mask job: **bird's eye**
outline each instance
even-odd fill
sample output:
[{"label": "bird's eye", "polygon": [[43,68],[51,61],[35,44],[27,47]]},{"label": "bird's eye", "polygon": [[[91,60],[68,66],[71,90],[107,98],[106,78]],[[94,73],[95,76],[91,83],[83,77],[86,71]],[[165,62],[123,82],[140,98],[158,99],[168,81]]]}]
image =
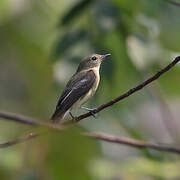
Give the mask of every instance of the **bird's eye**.
[{"label": "bird's eye", "polygon": [[98,57],[94,56],[91,58],[93,61],[97,60],[97,58]]}]

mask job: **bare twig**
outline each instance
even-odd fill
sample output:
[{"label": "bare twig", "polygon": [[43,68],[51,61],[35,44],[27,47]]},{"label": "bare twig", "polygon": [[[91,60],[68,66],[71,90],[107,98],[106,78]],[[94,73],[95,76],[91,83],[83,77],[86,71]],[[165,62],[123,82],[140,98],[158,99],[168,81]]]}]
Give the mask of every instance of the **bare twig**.
[{"label": "bare twig", "polygon": [[65,128],[66,126],[62,124],[61,125],[57,124],[48,123],[40,121],[34,118],[21,115],[13,113],[5,112],[0,112],[0,118],[2,118],[8,120],[13,121],[27,125],[38,126],[44,126],[42,127],[52,128],[60,130]]},{"label": "bare twig", "polygon": [[22,115],[18,115],[14,113],[11,113],[7,112],[9,113],[4,112],[0,112],[0,117],[4,119],[9,120],[17,121],[19,123],[33,125],[38,125],[38,123],[36,119],[28,117]]},{"label": "bare twig", "polygon": [[121,144],[133,147],[140,148],[147,148],[156,150],[160,151],[164,151],[169,152],[176,153],[180,154],[180,148],[170,147],[172,146],[167,146],[156,144],[155,144],[148,142],[138,140],[130,138],[124,137],[118,137],[107,134],[100,132],[96,132],[98,133],[86,133],[86,135],[97,139],[101,140],[118,144]]},{"label": "bare twig", "polygon": [[180,7],[180,2],[173,0],[167,0],[167,2],[176,6]]},{"label": "bare twig", "polygon": [[0,148],[6,148],[10,146],[15,145],[20,143],[25,142],[34,138],[38,136],[39,135],[35,133],[31,133],[25,136],[22,136],[18,138],[4,143],[0,143]]},{"label": "bare twig", "polygon": [[[83,133],[82,135],[94,138],[100,140],[113,143],[125,145],[130,146],[136,148],[147,148],[160,151],[164,151],[166,152],[180,154],[180,148],[173,147],[169,146],[165,145],[167,146],[156,144],[155,144],[148,142],[138,140],[130,138],[124,137],[118,137],[107,134],[106,133],[98,132],[92,133],[93,132],[89,133]],[[25,142],[25,141],[30,140],[38,136],[40,134],[32,133],[26,136],[23,136],[14,140],[13,140],[3,143],[0,144],[0,148],[6,148],[10,146]],[[51,128],[53,129],[52,126]]]},{"label": "bare twig", "polygon": [[[94,111],[93,109],[93,114],[95,114],[110,106],[111,106],[116,103],[126,98],[132,94],[140,90],[155,80],[156,80],[163,74],[169,70],[174,66],[180,61],[180,56],[177,57],[173,60],[175,61],[173,61],[168,65],[159,71],[154,75],[134,88],[131,89],[125,93],[118,97],[106,103],[101,105],[97,108]],[[92,115],[92,112],[88,112],[88,113],[83,114],[77,117],[76,116],[76,120],[77,122]]]}]

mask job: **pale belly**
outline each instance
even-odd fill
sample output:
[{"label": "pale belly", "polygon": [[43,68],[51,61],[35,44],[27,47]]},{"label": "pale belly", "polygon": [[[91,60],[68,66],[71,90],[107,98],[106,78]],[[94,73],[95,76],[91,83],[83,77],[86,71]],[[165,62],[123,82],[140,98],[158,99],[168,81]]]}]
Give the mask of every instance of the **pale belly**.
[{"label": "pale belly", "polygon": [[74,109],[81,107],[81,105],[82,105],[87,102],[89,98],[93,96],[94,93],[93,93],[91,89],[84,97],[80,99],[74,104],[73,105],[71,108],[71,110]]}]

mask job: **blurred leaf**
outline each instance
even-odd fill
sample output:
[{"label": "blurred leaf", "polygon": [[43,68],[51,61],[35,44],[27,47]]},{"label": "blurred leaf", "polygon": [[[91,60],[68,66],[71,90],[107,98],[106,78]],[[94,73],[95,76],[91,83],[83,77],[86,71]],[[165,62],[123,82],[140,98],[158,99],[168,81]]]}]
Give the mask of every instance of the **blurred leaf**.
[{"label": "blurred leaf", "polygon": [[135,82],[140,79],[139,73],[136,68],[130,60],[128,56],[126,51],[126,47],[125,40],[121,33],[122,32],[112,32],[107,35],[104,40],[104,43],[108,49],[111,49],[110,53],[112,54],[112,58],[111,56],[114,66],[116,67],[113,72],[113,83],[112,90],[114,95],[118,95],[122,92],[124,92],[124,89],[130,88],[130,87],[134,86]]},{"label": "blurred leaf", "polygon": [[79,42],[87,38],[88,35],[86,31],[82,29],[81,29],[74,31],[70,32],[66,32],[63,36],[64,37],[60,38],[55,47],[55,51],[54,54],[56,57],[62,55],[60,54],[64,53],[70,48],[75,45]]},{"label": "blurred leaf", "polygon": [[152,16],[152,17],[156,15],[157,15],[157,14],[161,9],[163,3],[164,5],[164,0],[155,0],[151,1],[147,0],[141,0],[141,5],[142,9],[141,9],[144,14],[148,16]]},{"label": "blurred leaf", "polygon": [[72,20],[76,18],[87,9],[90,4],[91,3],[95,0],[81,0],[73,6],[62,18],[60,24],[61,25],[65,25],[69,24]]},{"label": "blurred leaf", "polygon": [[70,128],[72,129],[69,129],[65,132],[52,132],[46,141],[47,142],[49,143],[49,151],[47,155],[47,160],[48,170],[53,178],[50,178],[56,180],[54,179],[60,180],[58,179],[75,180],[82,180],[87,179],[85,180],[91,179],[91,176],[89,170],[89,166],[92,159],[94,157],[97,155],[97,149],[95,145],[96,143],[92,140],[86,137],[79,135],[79,133],[76,129]]},{"label": "blurred leaf", "polygon": [[[105,1],[100,0],[102,1],[97,1],[95,4],[95,8],[92,10],[94,10],[92,14],[93,16],[93,24],[96,24],[96,27],[94,31],[97,30],[95,31],[107,32],[111,31],[120,23],[121,19],[120,14],[119,16],[119,11],[117,7],[110,2],[112,1],[103,0]],[[93,31],[93,28],[92,29]]]},{"label": "blurred leaf", "polygon": [[180,45],[179,47],[180,37],[179,33],[180,31],[180,22],[179,24],[180,11],[179,7],[177,7],[172,5],[166,4],[168,5],[163,7],[159,13],[159,22],[161,27],[160,30],[160,36],[159,38],[161,42],[162,46],[176,52],[180,51]]},{"label": "blurred leaf", "polygon": [[6,20],[6,17],[7,19],[9,15],[10,17],[9,3],[9,2],[5,0],[1,0],[0,3],[0,23],[2,20],[2,22]]},{"label": "blurred leaf", "polygon": [[124,10],[125,11],[129,14],[135,14],[140,11],[142,4],[142,0],[136,0],[136,3],[132,3],[132,1],[130,0],[113,0],[113,1],[119,8],[120,9]]},{"label": "blurred leaf", "polygon": [[[35,114],[39,114],[44,111],[47,107],[46,105],[47,101],[46,97],[50,97],[50,93],[52,78],[52,71],[50,62],[48,58],[48,54],[30,38],[27,34],[23,33],[22,32],[18,25],[14,24],[9,24],[4,27],[1,28],[1,32],[3,35],[3,41],[5,38],[5,44],[4,46],[10,47],[9,52],[17,51],[14,53],[13,60],[16,60],[17,67],[17,71],[22,75],[18,76],[21,77],[23,82],[24,82],[24,86],[22,86],[26,89],[21,89],[22,93],[25,91],[26,97],[25,95],[26,107],[30,113]],[[11,42],[10,45],[6,44],[6,41]]]}]

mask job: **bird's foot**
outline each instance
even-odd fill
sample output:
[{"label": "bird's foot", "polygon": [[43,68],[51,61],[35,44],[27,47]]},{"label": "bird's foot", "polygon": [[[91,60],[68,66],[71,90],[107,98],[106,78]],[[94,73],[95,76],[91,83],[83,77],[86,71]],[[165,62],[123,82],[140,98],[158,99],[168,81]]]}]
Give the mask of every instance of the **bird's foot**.
[{"label": "bird's foot", "polygon": [[94,112],[96,109],[97,108],[93,108],[81,107],[81,108],[86,110],[90,112],[95,119],[96,117],[96,116]]},{"label": "bird's foot", "polygon": [[76,117],[74,116],[73,115],[70,111],[69,113],[72,119],[70,119],[74,122],[76,122]]}]

